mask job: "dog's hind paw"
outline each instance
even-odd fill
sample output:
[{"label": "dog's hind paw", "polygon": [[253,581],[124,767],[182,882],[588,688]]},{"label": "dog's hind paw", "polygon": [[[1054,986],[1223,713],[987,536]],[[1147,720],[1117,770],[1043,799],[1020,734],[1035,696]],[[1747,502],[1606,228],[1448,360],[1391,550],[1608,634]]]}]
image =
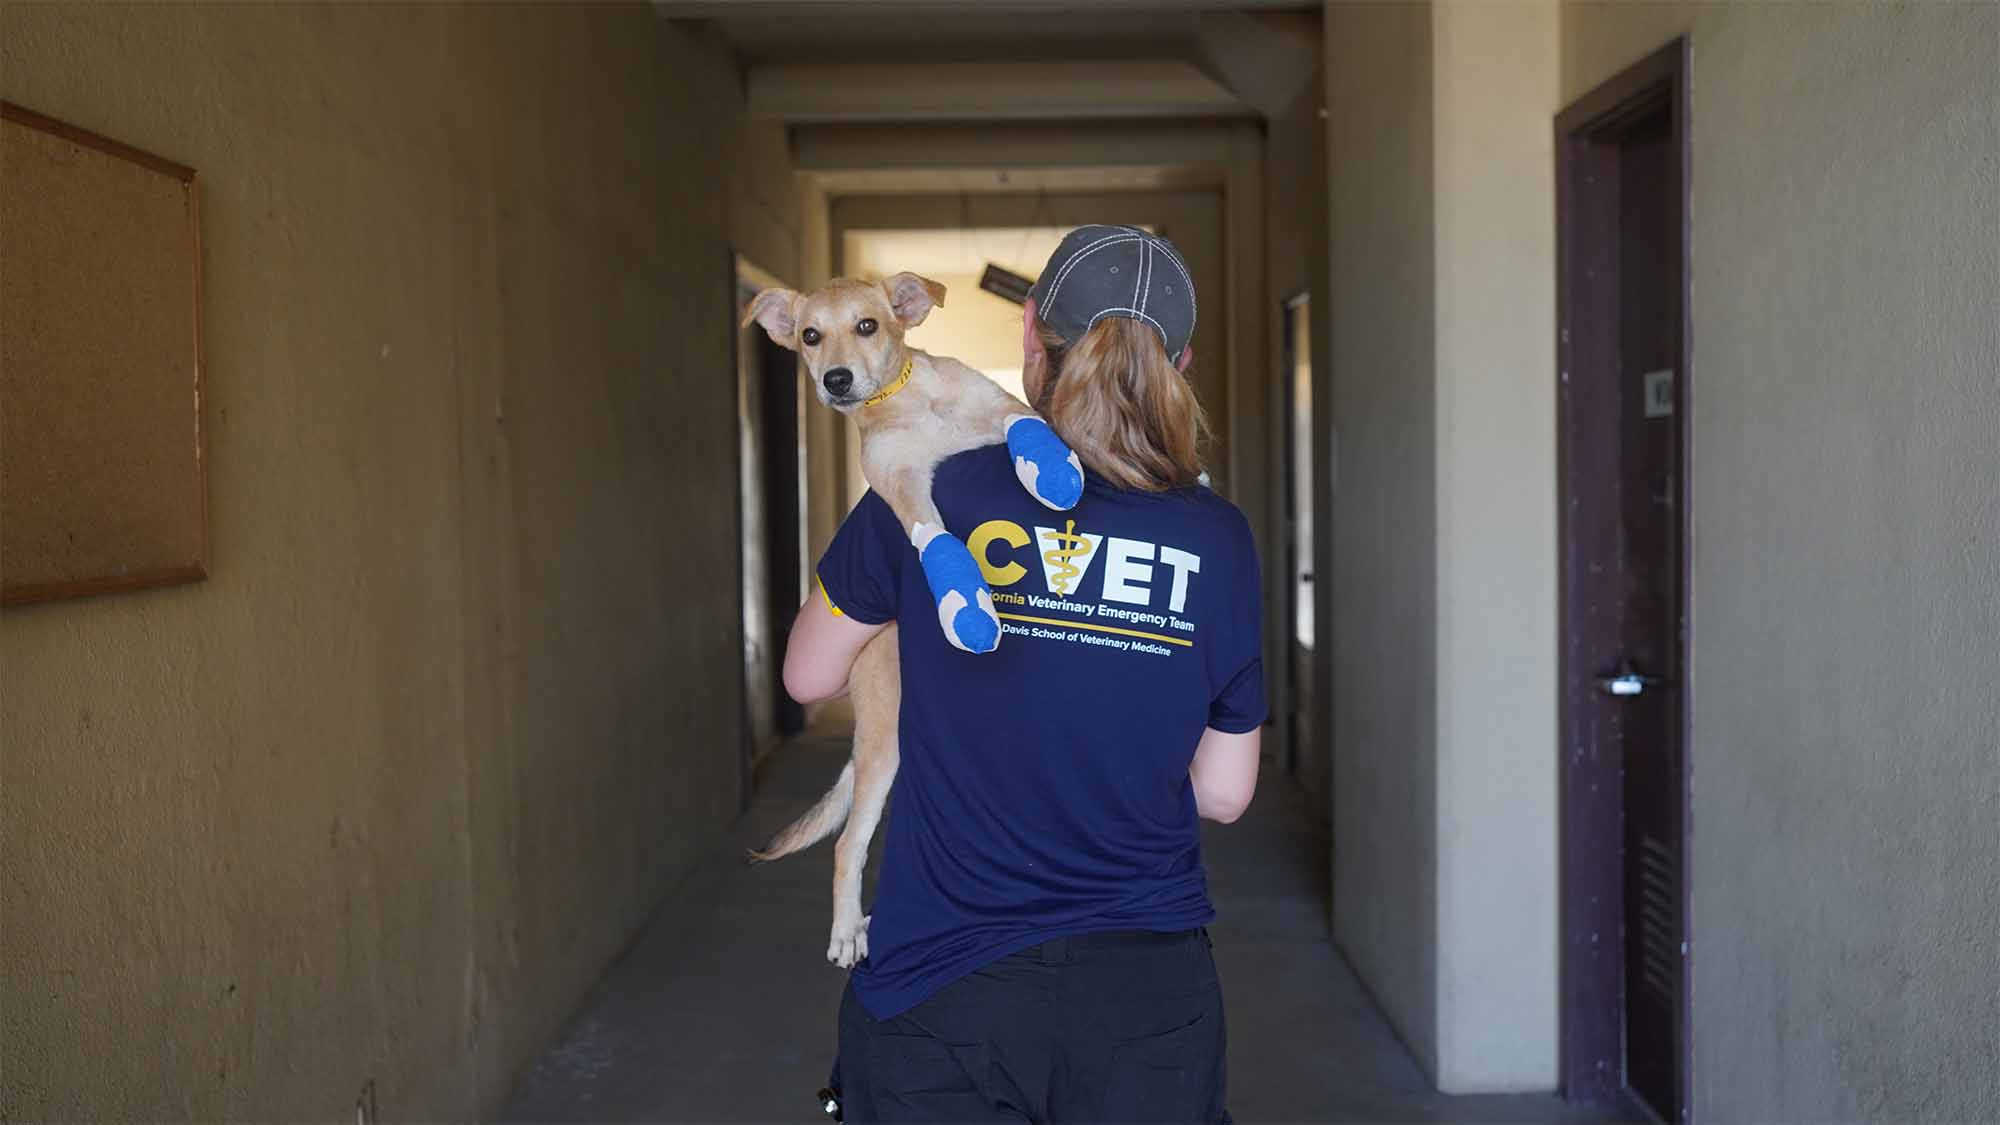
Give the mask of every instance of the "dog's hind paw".
[{"label": "dog's hind paw", "polygon": [[955,647],[974,654],[993,651],[999,644],[1001,633],[999,616],[977,563],[964,543],[934,524],[918,523],[912,535],[927,581],[937,603],[940,623],[946,639]]},{"label": "dog's hind paw", "polygon": [[832,930],[827,956],[829,961],[843,969],[850,968],[868,956],[867,931],[871,916],[863,916],[857,924],[846,925],[836,922]]},{"label": "dog's hind paw", "polygon": [[1043,505],[1054,510],[1068,510],[1080,502],[1084,487],[1083,469],[1076,454],[1043,419],[1034,415],[1017,414],[1006,418],[1004,425],[1006,439],[1018,477],[1026,489]]}]

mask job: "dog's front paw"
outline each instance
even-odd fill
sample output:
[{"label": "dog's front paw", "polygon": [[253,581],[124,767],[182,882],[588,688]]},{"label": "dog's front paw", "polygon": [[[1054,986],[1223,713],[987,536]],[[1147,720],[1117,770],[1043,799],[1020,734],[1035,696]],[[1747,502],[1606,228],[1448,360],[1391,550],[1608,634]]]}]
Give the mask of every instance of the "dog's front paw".
[{"label": "dog's front paw", "polygon": [[912,534],[927,581],[937,603],[940,623],[947,640],[955,647],[970,653],[988,653],[998,647],[1001,633],[999,618],[990,593],[976,562],[965,544],[936,525],[919,523]]},{"label": "dog's front paw", "polygon": [[1006,419],[1004,424],[1006,439],[1018,477],[1030,494],[1047,507],[1056,510],[1068,510],[1080,502],[1084,487],[1083,469],[1075,452],[1039,416],[1018,414]]},{"label": "dog's front paw", "polygon": [[858,922],[846,923],[837,920],[833,926],[827,955],[830,962],[844,969],[852,967],[867,956],[867,931],[871,916],[862,916]]}]

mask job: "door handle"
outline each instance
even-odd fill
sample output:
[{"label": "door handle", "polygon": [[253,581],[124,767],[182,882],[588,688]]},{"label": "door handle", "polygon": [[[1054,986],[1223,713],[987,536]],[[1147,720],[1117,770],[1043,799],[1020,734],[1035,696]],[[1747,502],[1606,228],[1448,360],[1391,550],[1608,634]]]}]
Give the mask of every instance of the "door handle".
[{"label": "door handle", "polygon": [[1629,697],[1642,695],[1647,688],[1662,686],[1665,682],[1662,678],[1639,674],[1632,666],[1630,660],[1622,661],[1617,671],[1610,675],[1597,678],[1600,688],[1605,694],[1616,697]]}]

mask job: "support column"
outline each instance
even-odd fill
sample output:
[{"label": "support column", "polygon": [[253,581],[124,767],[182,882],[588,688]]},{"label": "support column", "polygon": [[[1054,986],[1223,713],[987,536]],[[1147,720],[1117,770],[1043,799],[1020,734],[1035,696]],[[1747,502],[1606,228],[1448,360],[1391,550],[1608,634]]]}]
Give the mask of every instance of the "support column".
[{"label": "support column", "polygon": [[1557,895],[1556,576],[1553,133],[1560,75],[1558,8],[1554,0],[1440,0],[1432,7],[1435,337],[1437,936],[1437,1083],[1448,1092],[1551,1089],[1557,1073]]}]

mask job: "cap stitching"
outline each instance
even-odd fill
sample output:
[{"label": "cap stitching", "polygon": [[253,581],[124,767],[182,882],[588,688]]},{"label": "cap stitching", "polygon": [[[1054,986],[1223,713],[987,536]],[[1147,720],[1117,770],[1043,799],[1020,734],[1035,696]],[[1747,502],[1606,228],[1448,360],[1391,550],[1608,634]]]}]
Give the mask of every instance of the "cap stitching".
[{"label": "cap stitching", "polygon": [[1085,257],[1107,246],[1136,240],[1142,243],[1141,278],[1135,299],[1142,306],[1106,309],[1093,316],[1085,328],[1092,327],[1106,315],[1121,312],[1130,313],[1145,320],[1161,334],[1164,344],[1168,334],[1161,322],[1146,313],[1143,308],[1150,305],[1150,290],[1145,287],[1157,270],[1151,260],[1153,251],[1161,251],[1170,261],[1187,287],[1190,309],[1189,335],[1198,323],[1198,299],[1193,281],[1184,261],[1170,244],[1135,227],[1119,226],[1107,228],[1109,232],[1086,244],[1073,253],[1059,270],[1041,301],[1043,307],[1052,313],[1062,284]]},{"label": "cap stitching", "polygon": [[1141,252],[1141,259],[1136,270],[1135,291],[1131,302],[1143,313],[1147,267],[1149,260],[1149,249],[1147,243],[1142,240],[1140,244]]},{"label": "cap stitching", "polygon": [[1058,270],[1051,288],[1058,287],[1069,271],[1082,256],[1105,243],[1128,236],[1128,232],[1120,228],[1113,228],[1113,233],[1104,235],[1074,251]]},{"label": "cap stitching", "polygon": [[1198,302],[1195,288],[1184,264],[1176,253],[1169,249],[1166,254],[1170,261],[1181,274],[1188,291],[1191,309],[1191,315],[1198,320]]},{"label": "cap stitching", "polygon": [[1166,248],[1162,242],[1156,240],[1153,246],[1153,256],[1149,264],[1147,307],[1151,307],[1153,294],[1158,291],[1159,277],[1158,259],[1170,256]]},{"label": "cap stitching", "polygon": [[1142,236],[1122,235],[1108,236],[1077,252],[1061,269],[1043,300],[1045,306],[1053,306],[1058,292],[1068,275],[1080,262],[1085,256],[1109,245],[1142,240]]},{"label": "cap stitching", "polygon": [[1067,277],[1081,262],[1083,258],[1102,249],[1132,241],[1141,240],[1136,236],[1108,236],[1076,252],[1059,272],[1044,299],[1050,305],[1054,305],[1056,296]]}]

